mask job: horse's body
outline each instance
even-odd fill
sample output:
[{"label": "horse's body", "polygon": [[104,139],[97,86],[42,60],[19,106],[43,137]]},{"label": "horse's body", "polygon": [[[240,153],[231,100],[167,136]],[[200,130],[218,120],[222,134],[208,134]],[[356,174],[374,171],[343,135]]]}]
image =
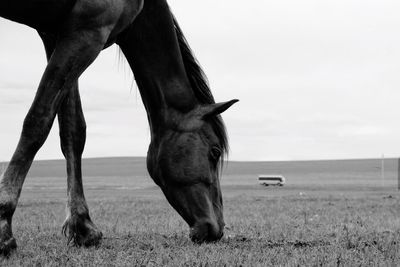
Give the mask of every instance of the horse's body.
[{"label": "horse's body", "polygon": [[58,115],[62,151],[67,161],[68,189],[67,218],[63,227],[64,233],[78,245],[93,245],[98,243],[103,235],[91,221],[82,186],[81,157],[85,142],[86,127],[80,100],[77,81],[82,72],[93,62],[102,49],[114,43],[120,46],[130,65],[135,76],[148,116],[151,132],[151,142],[148,153],[147,164],[150,175],[160,187],[170,203],[191,227],[191,239],[199,242],[216,240],[222,237],[223,229],[222,197],[218,177],[218,165],[227,147],[225,130],[221,119],[218,115],[231,106],[237,100],[215,104],[204,77],[167,5],[166,0],[6,0],[0,2],[0,16],[25,24],[37,30],[45,46],[48,64],[42,78],[34,101],[24,121],[22,133],[16,150],[2,178],[0,186],[0,252],[5,254],[17,246],[11,228],[12,216],[16,208],[23,183],[34,157],[46,139],[56,115]]},{"label": "horse's body", "polygon": [[29,26],[38,30],[49,30],[56,25],[60,25],[70,12],[75,4],[76,0],[28,0],[5,0],[0,2],[0,16]]}]

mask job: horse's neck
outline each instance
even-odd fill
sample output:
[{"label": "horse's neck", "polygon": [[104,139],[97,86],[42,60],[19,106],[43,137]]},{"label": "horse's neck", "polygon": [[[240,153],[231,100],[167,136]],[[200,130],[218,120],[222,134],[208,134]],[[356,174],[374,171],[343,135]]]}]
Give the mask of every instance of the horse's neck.
[{"label": "horse's neck", "polygon": [[172,16],[167,5],[164,1],[148,1],[145,6],[142,12],[133,23],[129,29],[117,41],[126,57],[133,71],[145,106],[149,116],[150,123],[152,130],[159,125],[164,116],[169,116],[168,112],[172,110],[182,112],[186,112],[193,109],[197,104],[197,100],[191,88],[190,83],[187,77],[174,26]]}]

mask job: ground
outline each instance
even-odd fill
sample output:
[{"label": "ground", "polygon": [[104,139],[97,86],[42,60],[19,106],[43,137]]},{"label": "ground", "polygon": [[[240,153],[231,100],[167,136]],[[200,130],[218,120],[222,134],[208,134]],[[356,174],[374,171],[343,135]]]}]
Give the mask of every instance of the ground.
[{"label": "ground", "polygon": [[[158,188],[152,184],[148,177],[133,177],[127,182],[126,177],[110,176],[99,177],[89,176],[85,180],[86,193],[93,221],[103,230],[104,239],[98,248],[78,248],[68,245],[61,233],[61,226],[65,216],[65,179],[61,177],[29,177],[12,224],[19,248],[8,258],[0,259],[0,266],[133,266],[137,265],[154,266],[248,266],[297,265],[301,266],[330,265],[348,266],[361,265],[397,265],[400,261],[400,194],[397,190],[394,168],[390,169],[384,184],[380,179],[380,171],[376,172],[376,182],[359,183],[360,175],[348,172],[349,179],[326,180],[328,173],[320,179],[319,183],[312,182],[319,176],[310,170],[310,180],[303,179],[303,183],[293,176],[287,175],[288,184],[283,187],[260,187],[250,171],[241,178],[235,175],[235,165],[222,178],[226,222],[227,227],[224,239],[216,243],[200,245],[193,244],[188,237],[188,227],[166,201]],[[338,177],[336,170],[341,168],[331,168],[331,177]]]}]

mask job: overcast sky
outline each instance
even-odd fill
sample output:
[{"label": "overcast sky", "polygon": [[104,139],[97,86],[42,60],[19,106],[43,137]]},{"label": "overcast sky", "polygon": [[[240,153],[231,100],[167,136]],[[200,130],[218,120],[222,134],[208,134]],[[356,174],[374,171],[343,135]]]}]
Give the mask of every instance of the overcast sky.
[{"label": "overcast sky", "polygon": [[[230,135],[231,160],[294,160],[379,157],[383,154],[396,158],[400,154],[400,2],[396,0],[303,0],[254,0],[250,1],[236,0],[170,0],[169,3],[209,79],[217,102],[237,98],[242,100],[223,115]],[[145,156],[149,142],[149,127],[139,93],[127,65],[118,63],[118,50],[115,45],[101,53],[102,54],[80,79],[82,99],[88,127],[88,136],[84,157],[125,156]],[[45,56],[40,39],[35,31],[25,26],[0,19],[0,161],[9,160],[17,143],[23,119],[30,105],[45,66]],[[59,148],[57,123],[48,140],[37,156],[38,159],[63,158]]]}]

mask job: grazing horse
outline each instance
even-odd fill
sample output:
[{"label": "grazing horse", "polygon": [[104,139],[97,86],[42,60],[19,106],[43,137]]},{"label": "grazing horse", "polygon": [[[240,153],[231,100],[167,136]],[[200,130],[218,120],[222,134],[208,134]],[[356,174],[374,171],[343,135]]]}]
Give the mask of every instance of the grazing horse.
[{"label": "grazing horse", "polygon": [[32,105],[24,121],[20,141],[0,181],[0,252],[6,254],[17,246],[12,231],[12,220],[26,175],[37,152],[45,141],[57,114],[60,127],[61,148],[67,163],[67,217],[63,226],[63,232],[73,244],[89,246],[98,244],[102,237],[102,233],[91,220],[82,185],[81,156],[84,148],[86,127],[78,89],[78,79],[83,72],[96,58],[101,50],[115,43],[119,45],[133,72],[147,113],[151,131],[151,140],[147,157],[147,167],[151,177],[161,189],[169,202],[190,226],[190,238],[195,242],[214,241],[222,238],[224,225],[222,198],[218,176],[220,164],[227,149],[227,138],[223,122],[219,115],[238,100],[215,103],[205,78],[165,0],[1,0],[0,5],[0,16],[29,26],[37,30],[44,43],[48,62]]}]

